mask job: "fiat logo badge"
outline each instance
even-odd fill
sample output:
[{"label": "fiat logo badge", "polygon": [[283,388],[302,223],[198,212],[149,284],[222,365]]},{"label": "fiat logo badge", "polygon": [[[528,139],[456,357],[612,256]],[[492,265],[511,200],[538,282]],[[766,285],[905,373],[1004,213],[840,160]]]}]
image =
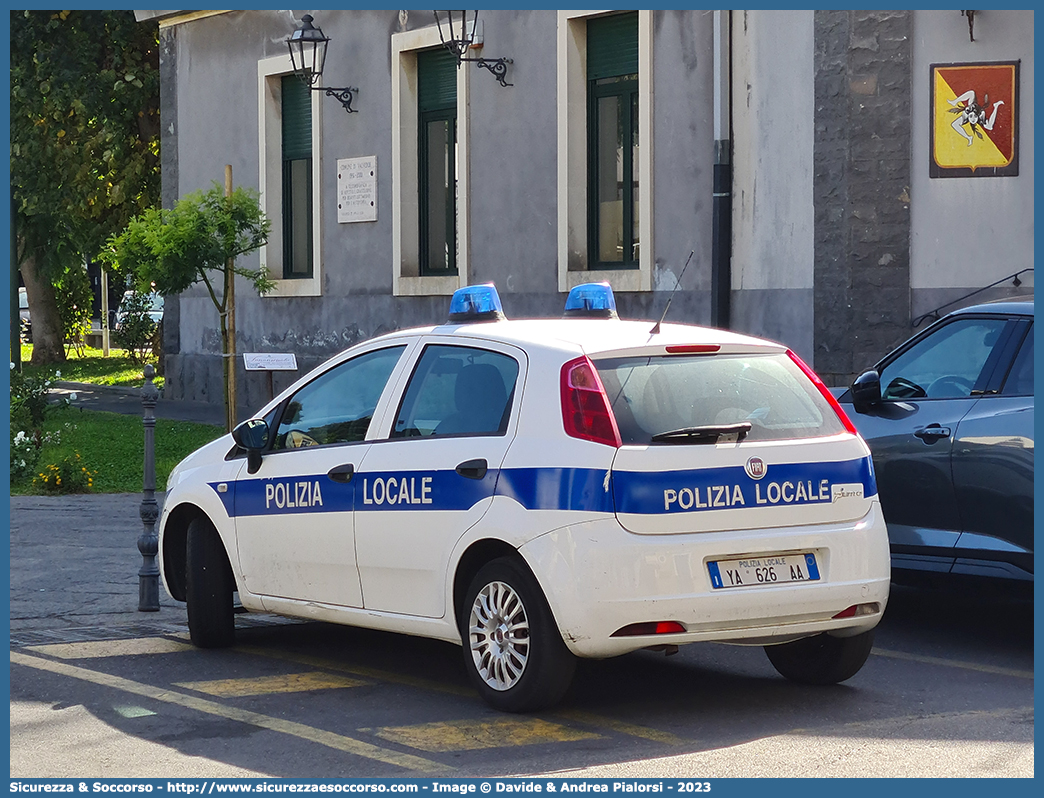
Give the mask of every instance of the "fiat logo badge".
[{"label": "fiat logo badge", "polygon": [[762,479],[765,475],[767,471],[767,466],[762,458],[754,456],[748,459],[745,465],[745,470],[747,474],[751,479],[758,480]]}]

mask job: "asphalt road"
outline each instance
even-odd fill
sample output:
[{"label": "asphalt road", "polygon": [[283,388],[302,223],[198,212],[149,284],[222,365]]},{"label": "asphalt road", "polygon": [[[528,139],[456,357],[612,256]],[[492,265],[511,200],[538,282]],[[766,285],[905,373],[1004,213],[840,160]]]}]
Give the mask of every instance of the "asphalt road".
[{"label": "asphalt road", "polygon": [[[141,388],[120,387],[61,381],[56,381],[49,392],[50,401],[68,400],[73,406],[89,410],[140,416],[144,413],[141,398]],[[160,397],[154,410],[155,418],[181,420],[223,426],[225,422],[224,406],[220,403],[165,399]]]},{"label": "asphalt road", "polygon": [[1033,775],[1033,614],[1030,602],[969,592],[895,589],[871,659],[846,685],[818,689],[791,684],[776,675],[761,649],[705,644],[686,647],[673,657],[646,651],[607,661],[582,663],[571,695],[557,711],[516,717],[491,711],[470,689],[454,645],[318,623],[287,622],[266,615],[237,616],[237,647],[220,651],[198,651],[187,644],[184,606],[164,597],[160,613],[137,613],[137,495],[70,499],[12,498],[11,568],[11,773],[13,777],[371,777],[547,775],[686,778],[765,777],[1029,777]]}]

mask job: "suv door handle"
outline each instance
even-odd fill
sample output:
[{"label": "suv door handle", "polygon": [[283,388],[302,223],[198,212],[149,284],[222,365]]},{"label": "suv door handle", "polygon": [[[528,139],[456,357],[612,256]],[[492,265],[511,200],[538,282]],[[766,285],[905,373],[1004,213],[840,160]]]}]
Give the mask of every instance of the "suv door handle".
[{"label": "suv door handle", "polygon": [[351,462],[343,465],[336,466],[328,471],[327,476],[333,481],[346,484],[350,482],[354,475],[354,466]]},{"label": "suv door handle", "polygon": [[937,424],[931,424],[924,428],[915,432],[914,435],[926,443],[932,443],[940,439],[950,437],[951,431],[949,427],[942,427]]},{"label": "suv door handle", "polygon": [[455,469],[457,474],[470,479],[481,480],[486,475],[488,468],[487,460],[480,458],[466,461],[459,464]]}]

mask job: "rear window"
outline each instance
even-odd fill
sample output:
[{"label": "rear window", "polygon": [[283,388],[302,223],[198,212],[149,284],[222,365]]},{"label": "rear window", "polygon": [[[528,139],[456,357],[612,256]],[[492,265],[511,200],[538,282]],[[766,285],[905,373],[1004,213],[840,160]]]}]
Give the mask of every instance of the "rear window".
[{"label": "rear window", "polygon": [[[675,431],[750,423],[743,441],[761,441],[830,436],[845,431],[840,420],[821,394],[787,355],[773,354],[619,357],[594,360],[614,412],[623,444],[654,444],[653,437]],[[676,438],[663,442],[682,443],[685,438]]]}]

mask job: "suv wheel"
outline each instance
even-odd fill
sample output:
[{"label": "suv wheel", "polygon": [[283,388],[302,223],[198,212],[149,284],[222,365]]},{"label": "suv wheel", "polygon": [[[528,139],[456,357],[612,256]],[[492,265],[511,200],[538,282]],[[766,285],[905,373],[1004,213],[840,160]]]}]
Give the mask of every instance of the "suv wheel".
[{"label": "suv wheel", "polygon": [[469,677],[484,700],[496,709],[512,712],[532,711],[552,706],[562,698],[570,685],[575,668],[575,658],[565,646],[541,589],[524,564],[511,557],[494,560],[482,567],[470,585],[458,619],[463,645],[465,664]]},{"label": "suv wheel", "polygon": [[233,594],[235,583],[229,562],[218,534],[209,521],[203,518],[197,518],[190,522],[187,532],[186,573],[186,598],[190,638],[193,645],[203,648],[218,648],[231,646],[234,642],[234,621]]},{"label": "suv wheel", "polygon": [[780,674],[789,680],[805,684],[820,685],[834,684],[847,680],[856,674],[867,660],[873,645],[874,631],[870,630],[856,636],[843,638],[831,636],[825,633],[783,644],[765,646],[766,653],[771,663]]}]

